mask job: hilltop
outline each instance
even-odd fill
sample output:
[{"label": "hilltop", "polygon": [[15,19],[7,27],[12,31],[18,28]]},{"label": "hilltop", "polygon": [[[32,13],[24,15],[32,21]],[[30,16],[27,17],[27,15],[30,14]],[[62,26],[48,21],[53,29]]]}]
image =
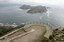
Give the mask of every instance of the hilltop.
[{"label": "hilltop", "polygon": [[15,30],[1,37],[0,38],[0,42],[19,42],[17,41],[22,42],[58,42],[56,41],[60,42],[64,42],[64,27],[59,27],[55,29],[51,29],[53,28],[49,25],[45,24],[36,24],[32,23],[34,24],[26,24],[25,26],[18,28],[17,26],[18,29]]},{"label": "hilltop", "polygon": [[23,27],[19,29],[17,29],[14,31],[13,31],[10,33],[0,38],[0,42],[2,41],[3,42],[19,42],[17,41],[22,42],[20,41],[25,42],[37,42],[35,41],[39,42],[43,42],[41,41],[45,38],[49,38],[49,37],[52,33],[53,32],[51,28],[52,27],[47,26],[49,25],[41,24],[28,24]]}]

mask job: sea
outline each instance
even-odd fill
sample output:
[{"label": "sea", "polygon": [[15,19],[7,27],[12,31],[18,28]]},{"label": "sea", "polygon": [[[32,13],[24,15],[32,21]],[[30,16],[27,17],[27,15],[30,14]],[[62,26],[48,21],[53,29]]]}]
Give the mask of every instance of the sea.
[{"label": "sea", "polygon": [[27,13],[27,10],[23,10],[18,7],[20,7],[23,5],[19,4],[13,4],[15,5],[11,4],[0,4],[0,23],[8,24],[6,23],[11,24],[15,23],[19,25],[19,24],[26,23],[33,23],[31,22],[35,23],[33,22],[40,23],[44,23],[54,26],[64,26],[64,8],[57,6],[52,5],[46,6],[50,8],[46,9],[48,10],[47,13],[37,13],[31,14],[33,13]]}]

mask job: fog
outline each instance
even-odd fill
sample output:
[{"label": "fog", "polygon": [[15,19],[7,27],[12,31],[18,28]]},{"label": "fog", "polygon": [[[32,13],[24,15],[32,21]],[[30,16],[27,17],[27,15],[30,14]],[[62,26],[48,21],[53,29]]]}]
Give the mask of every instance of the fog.
[{"label": "fog", "polygon": [[64,0],[0,0],[0,3],[14,3],[15,5],[15,3],[19,4],[26,3],[36,3],[47,4],[59,5],[64,5]]},{"label": "fog", "polygon": [[[30,22],[34,21],[41,22],[49,23],[53,25],[64,25],[64,0],[0,0],[0,22],[3,23],[19,23],[17,24],[28,22],[26,21]],[[51,9],[52,10],[49,9],[50,12],[51,10],[50,14],[49,12],[45,14],[32,14],[34,15],[30,14],[29,14],[24,11],[23,11],[19,8],[21,5],[22,4],[27,4],[25,3],[32,5],[30,4],[40,5],[44,5],[48,7],[48,5]],[[19,5],[16,4],[21,4]]]}]

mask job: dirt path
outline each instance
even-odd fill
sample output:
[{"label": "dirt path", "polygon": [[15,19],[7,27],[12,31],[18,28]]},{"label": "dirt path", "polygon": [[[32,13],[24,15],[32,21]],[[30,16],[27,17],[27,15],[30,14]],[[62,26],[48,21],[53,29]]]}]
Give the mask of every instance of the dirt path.
[{"label": "dirt path", "polygon": [[[4,40],[0,40],[0,42],[42,42],[42,40],[44,36],[45,35],[45,37],[49,36],[49,34],[47,34],[49,32],[51,34],[50,32],[53,32],[49,30],[51,28],[48,26],[47,25],[42,25],[42,24],[29,24],[29,25],[24,26],[24,28],[26,32],[23,33],[21,33],[22,32],[22,30],[19,31],[19,32],[13,33],[13,35],[11,35],[9,37],[7,36],[7,38],[6,38],[7,40],[5,41]],[[19,33],[19,35],[16,35],[17,33]],[[48,28],[49,28],[49,29]],[[15,36],[14,36],[15,35]],[[12,37],[12,38],[11,38]],[[10,39],[9,39],[10,38]]]},{"label": "dirt path", "polygon": [[35,25],[37,26],[33,26],[29,27],[32,29],[29,31],[29,34],[25,35],[21,37],[21,36],[14,39],[9,42],[19,42],[17,41],[22,42],[41,42],[44,34],[45,34],[46,30],[46,27],[42,26],[41,26]]}]

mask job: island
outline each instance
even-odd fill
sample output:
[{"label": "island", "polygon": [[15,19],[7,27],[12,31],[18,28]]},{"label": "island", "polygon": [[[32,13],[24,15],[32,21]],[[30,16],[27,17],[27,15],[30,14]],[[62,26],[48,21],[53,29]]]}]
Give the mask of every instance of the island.
[{"label": "island", "polygon": [[44,6],[34,6],[32,7],[31,8],[31,9],[26,12],[28,13],[46,13],[47,12],[47,8]]},{"label": "island", "polygon": [[35,6],[31,5],[33,6],[29,5],[25,5],[25,4],[21,6],[20,9],[25,10],[27,10],[26,14],[27,13],[46,13],[47,11],[47,7],[45,6],[39,5]]}]

